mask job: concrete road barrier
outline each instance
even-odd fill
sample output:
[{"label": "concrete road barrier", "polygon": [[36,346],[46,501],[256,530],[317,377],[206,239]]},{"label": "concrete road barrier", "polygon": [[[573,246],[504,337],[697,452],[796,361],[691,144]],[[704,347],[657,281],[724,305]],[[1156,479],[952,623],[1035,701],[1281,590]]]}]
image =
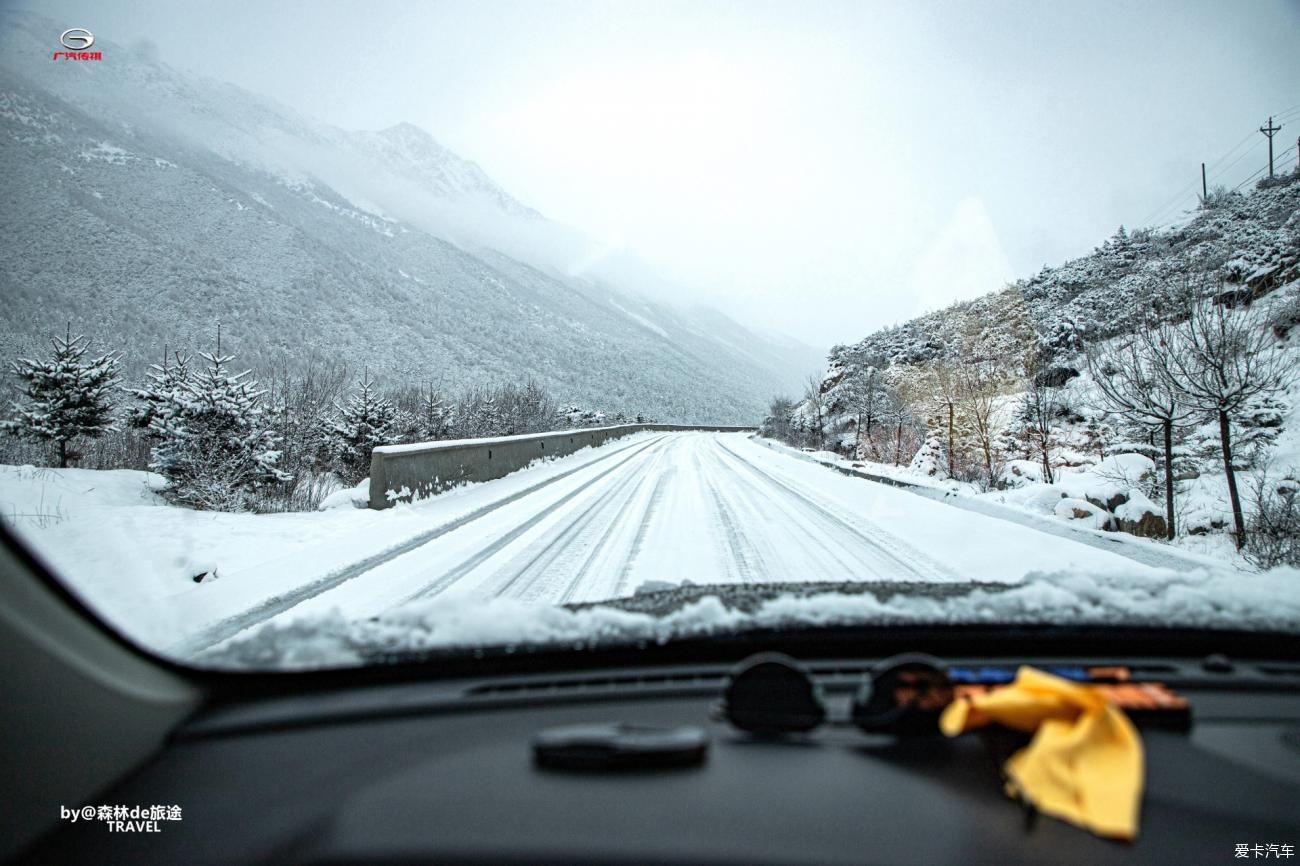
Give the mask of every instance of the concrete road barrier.
[{"label": "concrete road barrier", "polygon": [[369,507],[373,509],[386,509],[397,502],[426,497],[458,484],[496,479],[523,468],[537,459],[559,457],[630,434],[645,431],[666,431],[753,432],[755,427],[741,426],[647,424],[630,424],[601,428],[587,428],[527,435],[383,446],[372,449]]}]

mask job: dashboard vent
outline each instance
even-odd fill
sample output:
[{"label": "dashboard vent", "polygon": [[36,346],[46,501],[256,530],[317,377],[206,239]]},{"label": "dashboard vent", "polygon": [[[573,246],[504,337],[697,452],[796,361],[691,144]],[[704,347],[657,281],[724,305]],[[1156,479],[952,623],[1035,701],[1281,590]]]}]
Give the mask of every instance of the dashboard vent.
[{"label": "dashboard vent", "polygon": [[635,675],[620,675],[534,679],[480,684],[466,689],[466,694],[473,696],[496,695],[531,695],[633,689],[668,686],[717,688],[726,680],[726,673],[698,672],[650,673]]}]

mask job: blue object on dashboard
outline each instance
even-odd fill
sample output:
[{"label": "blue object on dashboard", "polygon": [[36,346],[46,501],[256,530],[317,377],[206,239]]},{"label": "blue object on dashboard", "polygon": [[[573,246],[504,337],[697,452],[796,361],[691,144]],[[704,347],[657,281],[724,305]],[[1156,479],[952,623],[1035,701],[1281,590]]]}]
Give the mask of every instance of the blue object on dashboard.
[{"label": "blue object on dashboard", "polygon": [[[986,685],[1010,683],[1016,678],[1016,668],[1010,667],[951,667],[946,671],[954,684]],[[1087,668],[1082,666],[1045,666],[1040,669],[1062,678],[1078,682],[1088,682],[1091,678]]]}]

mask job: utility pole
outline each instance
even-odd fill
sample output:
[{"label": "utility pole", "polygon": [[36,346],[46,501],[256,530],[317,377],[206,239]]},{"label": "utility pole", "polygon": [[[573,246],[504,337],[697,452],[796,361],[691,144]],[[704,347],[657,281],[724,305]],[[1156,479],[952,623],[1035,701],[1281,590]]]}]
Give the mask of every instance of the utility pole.
[{"label": "utility pole", "polygon": [[1206,173],[1206,163],[1202,162],[1202,176],[1203,190],[1202,203],[1206,202],[1208,199],[1207,178]]},{"label": "utility pole", "polygon": [[1274,127],[1272,118],[1270,115],[1267,127],[1261,126],[1259,131],[1268,137],[1269,145],[1269,177],[1274,178],[1273,165],[1273,135],[1283,127],[1279,126]]}]

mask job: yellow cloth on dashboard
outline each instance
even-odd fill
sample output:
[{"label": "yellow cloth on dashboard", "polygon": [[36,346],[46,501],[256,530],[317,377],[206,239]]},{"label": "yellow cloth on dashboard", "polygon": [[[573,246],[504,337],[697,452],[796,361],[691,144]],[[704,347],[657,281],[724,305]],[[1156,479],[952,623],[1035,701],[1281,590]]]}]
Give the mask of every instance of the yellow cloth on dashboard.
[{"label": "yellow cloth on dashboard", "polygon": [[1142,744],[1134,727],[1121,710],[1106,701],[1095,688],[1056,677],[1030,667],[1021,667],[1011,685],[954,701],[943,711],[939,727],[949,737],[992,722],[1035,735],[1028,746],[1014,754],[1003,766],[1008,796],[1024,799],[1041,812],[1075,823],[1101,836],[1130,840],[1136,837],[1144,774]]}]

